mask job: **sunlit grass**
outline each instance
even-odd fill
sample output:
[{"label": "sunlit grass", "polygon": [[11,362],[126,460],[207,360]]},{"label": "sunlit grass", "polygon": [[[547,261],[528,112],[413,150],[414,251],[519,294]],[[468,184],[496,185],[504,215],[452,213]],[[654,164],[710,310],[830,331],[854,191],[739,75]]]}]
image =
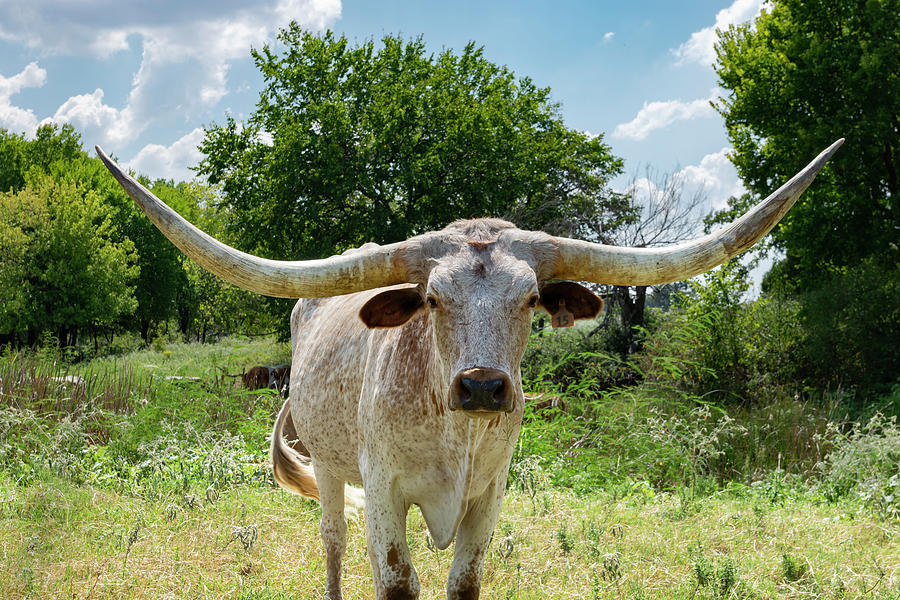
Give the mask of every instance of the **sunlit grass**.
[{"label": "sunlit grass", "polygon": [[[778,506],[724,492],[698,500],[686,512],[683,497],[639,491],[624,497],[602,494],[584,497],[546,488],[533,495],[510,491],[486,561],[482,598],[693,598],[697,597],[892,598],[900,594],[900,524],[880,522],[865,512],[800,500]],[[0,481],[0,571],[9,575],[0,581],[0,598],[318,598],[324,584],[324,559],[318,535],[318,505],[275,489],[236,487],[208,496],[196,489],[191,500],[175,493],[156,501],[147,501],[44,477],[25,488]],[[429,545],[423,520],[415,508],[408,519],[408,539],[426,598],[442,598],[453,550],[438,551]],[[351,523],[343,581],[348,598],[370,598],[373,592],[362,523]],[[784,566],[794,560],[794,572]]]},{"label": "sunlit grass", "polygon": [[[829,420],[811,405],[793,409],[787,400],[732,421],[700,404],[657,399],[652,390],[625,388],[611,392],[564,392],[569,412],[530,414],[518,444],[506,502],[486,560],[482,598],[900,598],[900,531],[891,458],[900,432],[891,421],[849,435],[816,436]],[[318,535],[319,505],[274,488],[266,464],[266,443],[280,400],[274,393],[245,391],[221,375],[255,364],[276,364],[284,360],[286,345],[236,339],[218,345],[176,344],[68,367],[41,353],[0,361],[0,463],[0,598],[234,598],[243,599],[320,598],[324,587],[324,559]],[[426,598],[442,598],[453,550],[434,551],[420,514],[414,507],[408,520],[408,541]],[[373,591],[362,523],[351,523],[343,587],[348,598],[371,598]],[[826,460],[825,469],[797,466],[801,452],[774,440],[799,434],[819,444],[803,464]],[[750,466],[731,479],[716,478],[715,460],[746,456]],[[79,390],[53,384],[52,378],[73,373],[94,380]],[[164,375],[199,377],[200,381],[166,380]],[[778,457],[761,460],[761,451]]]}]

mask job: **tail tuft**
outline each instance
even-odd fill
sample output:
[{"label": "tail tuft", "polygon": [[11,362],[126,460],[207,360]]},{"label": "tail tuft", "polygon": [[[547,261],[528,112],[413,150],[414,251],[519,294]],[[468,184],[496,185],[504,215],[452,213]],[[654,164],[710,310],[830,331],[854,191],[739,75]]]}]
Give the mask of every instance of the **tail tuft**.
[{"label": "tail tuft", "polygon": [[282,431],[286,417],[290,414],[289,401],[284,404],[277,418],[272,435],[270,452],[275,481],[282,487],[287,490],[309,498],[319,500],[319,492],[310,458],[302,455],[287,445],[283,440]]},{"label": "tail tuft", "polygon": [[365,508],[365,494],[363,489],[346,484],[344,490],[344,498],[345,504],[344,515],[348,520],[359,521],[359,512]]},{"label": "tail tuft", "polygon": [[[319,491],[312,464],[311,458],[296,451],[284,442],[282,432],[287,417],[290,413],[289,401],[287,400],[279,413],[273,430],[270,453],[275,481],[286,490],[316,500],[320,499]],[[359,513],[365,506],[365,494],[362,488],[345,485],[344,494],[345,509],[344,513],[346,518],[358,521]]]}]

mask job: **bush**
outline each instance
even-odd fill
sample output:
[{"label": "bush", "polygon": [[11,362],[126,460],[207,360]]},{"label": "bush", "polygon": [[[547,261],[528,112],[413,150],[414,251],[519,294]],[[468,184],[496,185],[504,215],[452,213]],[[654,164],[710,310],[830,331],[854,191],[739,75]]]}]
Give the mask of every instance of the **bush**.
[{"label": "bush", "polygon": [[809,373],[820,386],[841,386],[845,388],[857,388],[856,398],[861,404],[888,391],[900,372],[900,293],[900,266],[887,269],[871,260],[851,269],[842,269],[817,289],[803,296],[802,322],[806,332],[804,351],[809,361]]},{"label": "bush", "polygon": [[885,517],[900,518],[900,429],[896,417],[886,418],[879,413],[864,423],[855,423],[847,433],[836,435],[833,450],[821,465],[822,477],[821,486],[827,498],[834,500],[853,494]]},{"label": "bush", "polygon": [[531,336],[522,361],[522,376],[526,389],[564,391],[573,386],[586,387],[583,382],[589,382],[589,387],[596,391],[637,383],[642,377],[633,358],[617,352],[618,333],[616,329],[598,329],[596,322],[588,322],[572,328],[541,330]]},{"label": "bush", "polygon": [[[49,351],[27,355],[17,353],[0,356],[0,467],[21,484],[26,484],[45,471],[74,482],[114,488],[148,497],[158,497],[161,492],[184,491],[191,487],[222,486],[245,482],[271,484],[265,457],[272,423],[284,399],[272,392],[239,390],[210,377],[206,384],[138,375],[124,362],[110,365],[105,360],[83,366],[78,384],[62,383],[59,379],[71,374],[52,345]],[[205,354],[206,371],[224,363],[220,351]],[[129,357],[136,361],[153,360],[145,351]]]},{"label": "bush", "polygon": [[621,388],[602,392],[591,391],[591,397],[562,395],[567,409],[535,411],[533,403],[526,403],[526,413],[514,459],[513,476],[522,476],[522,472],[541,473],[553,484],[571,488],[580,492],[637,481],[648,482],[654,489],[672,489],[681,485],[693,486],[699,479],[710,476],[718,478],[732,471],[729,448],[744,434],[744,428],[722,411],[693,397],[668,399],[643,388]]},{"label": "bush", "polygon": [[748,285],[739,265],[724,265],[719,269],[705,275],[698,281],[691,282],[691,293],[683,298],[681,308],[669,313],[647,343],[642,365],[647,380],[667,388],[676,389],[721,404],[764,405],[788,394],[793,396],[799,387],[796,380],[802,359],[802,333],[799,323],[799,305],[795,301],[774,297],[766,297],[753,302],[743,302],[741,298]]}]

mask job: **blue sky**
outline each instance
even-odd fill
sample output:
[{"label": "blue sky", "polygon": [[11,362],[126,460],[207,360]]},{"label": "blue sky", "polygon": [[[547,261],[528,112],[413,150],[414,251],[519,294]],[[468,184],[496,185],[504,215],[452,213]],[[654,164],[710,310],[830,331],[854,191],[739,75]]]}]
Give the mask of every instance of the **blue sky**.
[{"label": "blue sky", "polygon": [[223,122],[227,113],[242,119],[251,113],[262,84],[249,56],[249,49],[272,41],[279,28],[293,19],[312,30],[330,29],[360,41],[390,33],[411,37],[421,35],[433,50],[462,48],[470,40],[484,46],[486,57],[551,89],[569,127],[604,136],[616,154],[626,159],[626,175],[615,182],[620,190],[649,169],[679,176],[688,192],[702,188],[712,209],[743,189],[726,157],[728,145],[722,118],[708,106],[717,93],[712,47],[716,28],[750,20],[758,14],[763,0],[693,0],[687,4],[658,0],[641,2],[575,1],[481,1],[429,2],[409,0],[268,0],[262,1],[216,0],[133,2],[117,0],[8,0],[0,4],[0,127],[30,136],[42,121],[69,122],[81,132],[86,148],[98,143],[131,168],[152,178],[191,179],[189,168],[200,159],[196,148],[205,125]]}]

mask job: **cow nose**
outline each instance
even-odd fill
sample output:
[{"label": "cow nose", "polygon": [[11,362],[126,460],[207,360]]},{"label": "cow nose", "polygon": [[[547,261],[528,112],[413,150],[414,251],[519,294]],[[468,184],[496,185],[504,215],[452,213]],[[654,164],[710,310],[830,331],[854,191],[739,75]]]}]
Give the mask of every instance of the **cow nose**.
[{"label": "cow nose", "polygon": [[502,379],[480,380],[464,377],[460,380],[462,385],[468,393],[468,399],[462,400],[462,410],[499,410],[502,405],[502,398],[498,397],[496,392],[500,391],[504,383]]},{"label": "cow nose", "polygon": [[511,403],[511,385],[509,379],[503,372],[496,369],[475,367],[464,371],[458,374],[451,388],[450,401],[451,410],[461,409],[471,413],[485,413],[508,412],[512,410]]}]

